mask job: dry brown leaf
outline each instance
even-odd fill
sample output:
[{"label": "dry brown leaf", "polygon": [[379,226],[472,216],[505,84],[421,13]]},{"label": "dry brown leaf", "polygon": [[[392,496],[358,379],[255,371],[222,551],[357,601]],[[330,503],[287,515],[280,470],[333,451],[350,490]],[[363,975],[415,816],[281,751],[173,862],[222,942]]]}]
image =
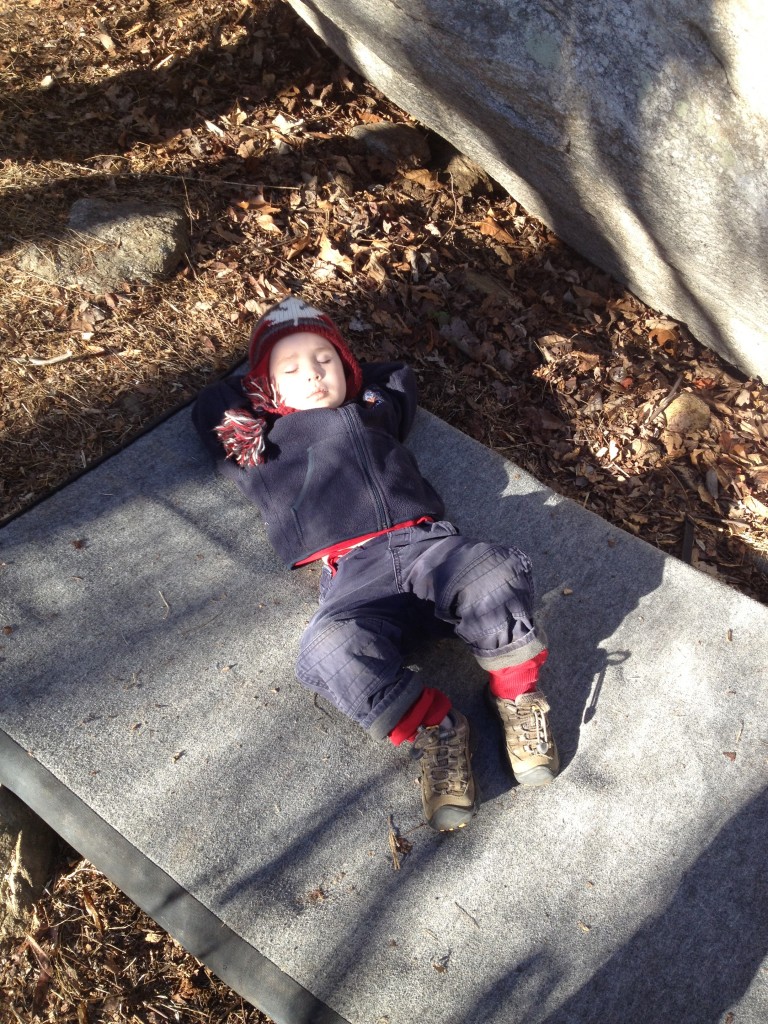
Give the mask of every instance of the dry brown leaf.
[{"label": "dry brown leaf", "polygon": [[503,228],[490,216],[487,216],[478,226],[480,233],[492,238],[497,242],[512,245],[516,244],[516,239]]},{"label": "dry brown leaf", "polygon": [[353,264],[351,259],[340,252],[332,243],[328,236],[324,234],[320,241],[318,257],[322,261],[333,265],[349,273],[353,271]]},{"label": "dry brown leaf", "polygon": [[539,421],[543,430],[562,430],[566,425],[562,420],[545,410],[539,410]]},{"label": "dry brown leaf", "polygon": [[210,132],[220,138],[226,137],[226,132],[217,125],[209,120],[205,118],[203,122]]},{"label": "dry brown leaf", "polygon": [[104,924],[91,898],[87,892],[83,890],[82,895],[82,900],[86,910],[100,933],[104,933]]},{"label": "dry brown leaf", "polygon": [[649,338],[662,348],[676,343],[680,340],[677,331],[673,329],[659,328],[649,331]]},{"label": "dry brown leaf", "polygon": [[293,238],[286,248],[285,258],[289,260],[304,251],[311,244],[311,235],[307,234],[299,238]]},{"label": "dry brown leaf", "polygon": [[571,286],[571,290],[581,301],[581,305],[604,306],[606,302],[605,296],[575,284]]},{"label": "dry brown leaf", "polygon": [[419,168],[404,172],[403,177],[420,185],[428,191],[436,191],[443,187],[433,172],[423,168]]},{"label": "dry brown leaf", "polygon": [[753,495],[747,493],[742,500],[745,507],[752,513],[763,519],[768,519],[768,506],[767,506]]},{"label": "dry brown leaf", "polygon": [[377,284],[382,284],[386,281],[387,277],[386,271],[375,255],[371,255],[364,269],[366,274]]},{"label": "dry brown leaf", "polygon": [[271,214],[265,213],[260,213],[255,219],[256,225],[264,232],[282,234],[282,230],[275,222]]}]

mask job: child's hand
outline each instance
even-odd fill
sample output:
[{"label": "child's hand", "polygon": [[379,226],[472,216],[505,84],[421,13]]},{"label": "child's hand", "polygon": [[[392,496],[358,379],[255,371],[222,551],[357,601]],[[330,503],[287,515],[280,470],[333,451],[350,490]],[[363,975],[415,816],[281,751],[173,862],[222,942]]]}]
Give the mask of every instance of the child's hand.
[{"label": "child's hand", "polygon": [[255,418],[246,408],[226,410],[221,424],[213,429],[226,452],[226,458],[233,458],[243,469],[264,463],[266,421],[262,418]]}]

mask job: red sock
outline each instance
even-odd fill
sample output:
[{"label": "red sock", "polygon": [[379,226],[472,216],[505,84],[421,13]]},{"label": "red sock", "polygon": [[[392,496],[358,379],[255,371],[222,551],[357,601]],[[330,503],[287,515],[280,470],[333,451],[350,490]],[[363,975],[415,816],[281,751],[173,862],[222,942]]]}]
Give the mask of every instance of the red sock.
[{"label": "red sock", "polygon": [[497,698],[513,700],[518,696],[524,693],[533,692],[536,688],[540,668],[548,658],[548,651],[543,650],[533,658],[521,664],[489,672],[491,693]]},{"label": "red sock", "polygon": [[450,699],[440,691],[434,688],[425,688],[420,696],[389,734],[389,738],[394,745],[400,745],[403,741],[412,742],[420,726],[426,727],[436,725],[448,714],[452,705]]}]

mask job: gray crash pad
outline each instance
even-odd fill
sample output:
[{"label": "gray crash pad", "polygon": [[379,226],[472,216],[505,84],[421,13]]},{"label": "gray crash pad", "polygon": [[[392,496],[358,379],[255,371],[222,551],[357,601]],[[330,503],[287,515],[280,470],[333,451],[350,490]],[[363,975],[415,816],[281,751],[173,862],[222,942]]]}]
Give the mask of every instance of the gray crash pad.
[{"label": "gray crash pad", "polygon": [[[543,679],[565,764],[556,785],[525,792],[513,785],[501,755],[499,730],[482,701],[483,674],[459,643],[445,639],[413,654],[426,679],[441,684],[472,719],[478,742],[474,768],[485,800],[472,827],[454,835],[436,835],[422,824],[416,768],[405,750],[374,741],[294,682],[293,665],[301,630],[315,609],[316,570],[285,571],[267,546],[256,514],[231,485],[214,477],[184,411],[1,530],[0,779],[236,990],[279,1022],[383,1024],[490,1022],[645,1024],[662,1019],[681,1024],[763,1024],[768,1018],[768,894],[764,853],[768,844],[767,609],[598,519],[431,415],[420,412],[411,442],[424,471],[445,495],[450,517],[467,533],[517,544],[531,553],[551,656]],[[403,839],[400,869],[395,871],[389,840],[390,818]]]}]

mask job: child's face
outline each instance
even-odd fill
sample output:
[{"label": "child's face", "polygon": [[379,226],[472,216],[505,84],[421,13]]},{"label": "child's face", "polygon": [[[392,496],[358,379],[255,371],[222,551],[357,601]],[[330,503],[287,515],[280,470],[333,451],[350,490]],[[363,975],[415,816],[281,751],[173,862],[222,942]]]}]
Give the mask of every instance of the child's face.
[{"label": "child's face", "polygon": [[334,346],[325,338],[320,335],[308,332],[299,332],[282,337],[274,346],[270,354],[269,375],[282,404],[297,410],[306,410],[318,408],[336,408],[342,404],[346,396],[346,381],[342,362]]}]

